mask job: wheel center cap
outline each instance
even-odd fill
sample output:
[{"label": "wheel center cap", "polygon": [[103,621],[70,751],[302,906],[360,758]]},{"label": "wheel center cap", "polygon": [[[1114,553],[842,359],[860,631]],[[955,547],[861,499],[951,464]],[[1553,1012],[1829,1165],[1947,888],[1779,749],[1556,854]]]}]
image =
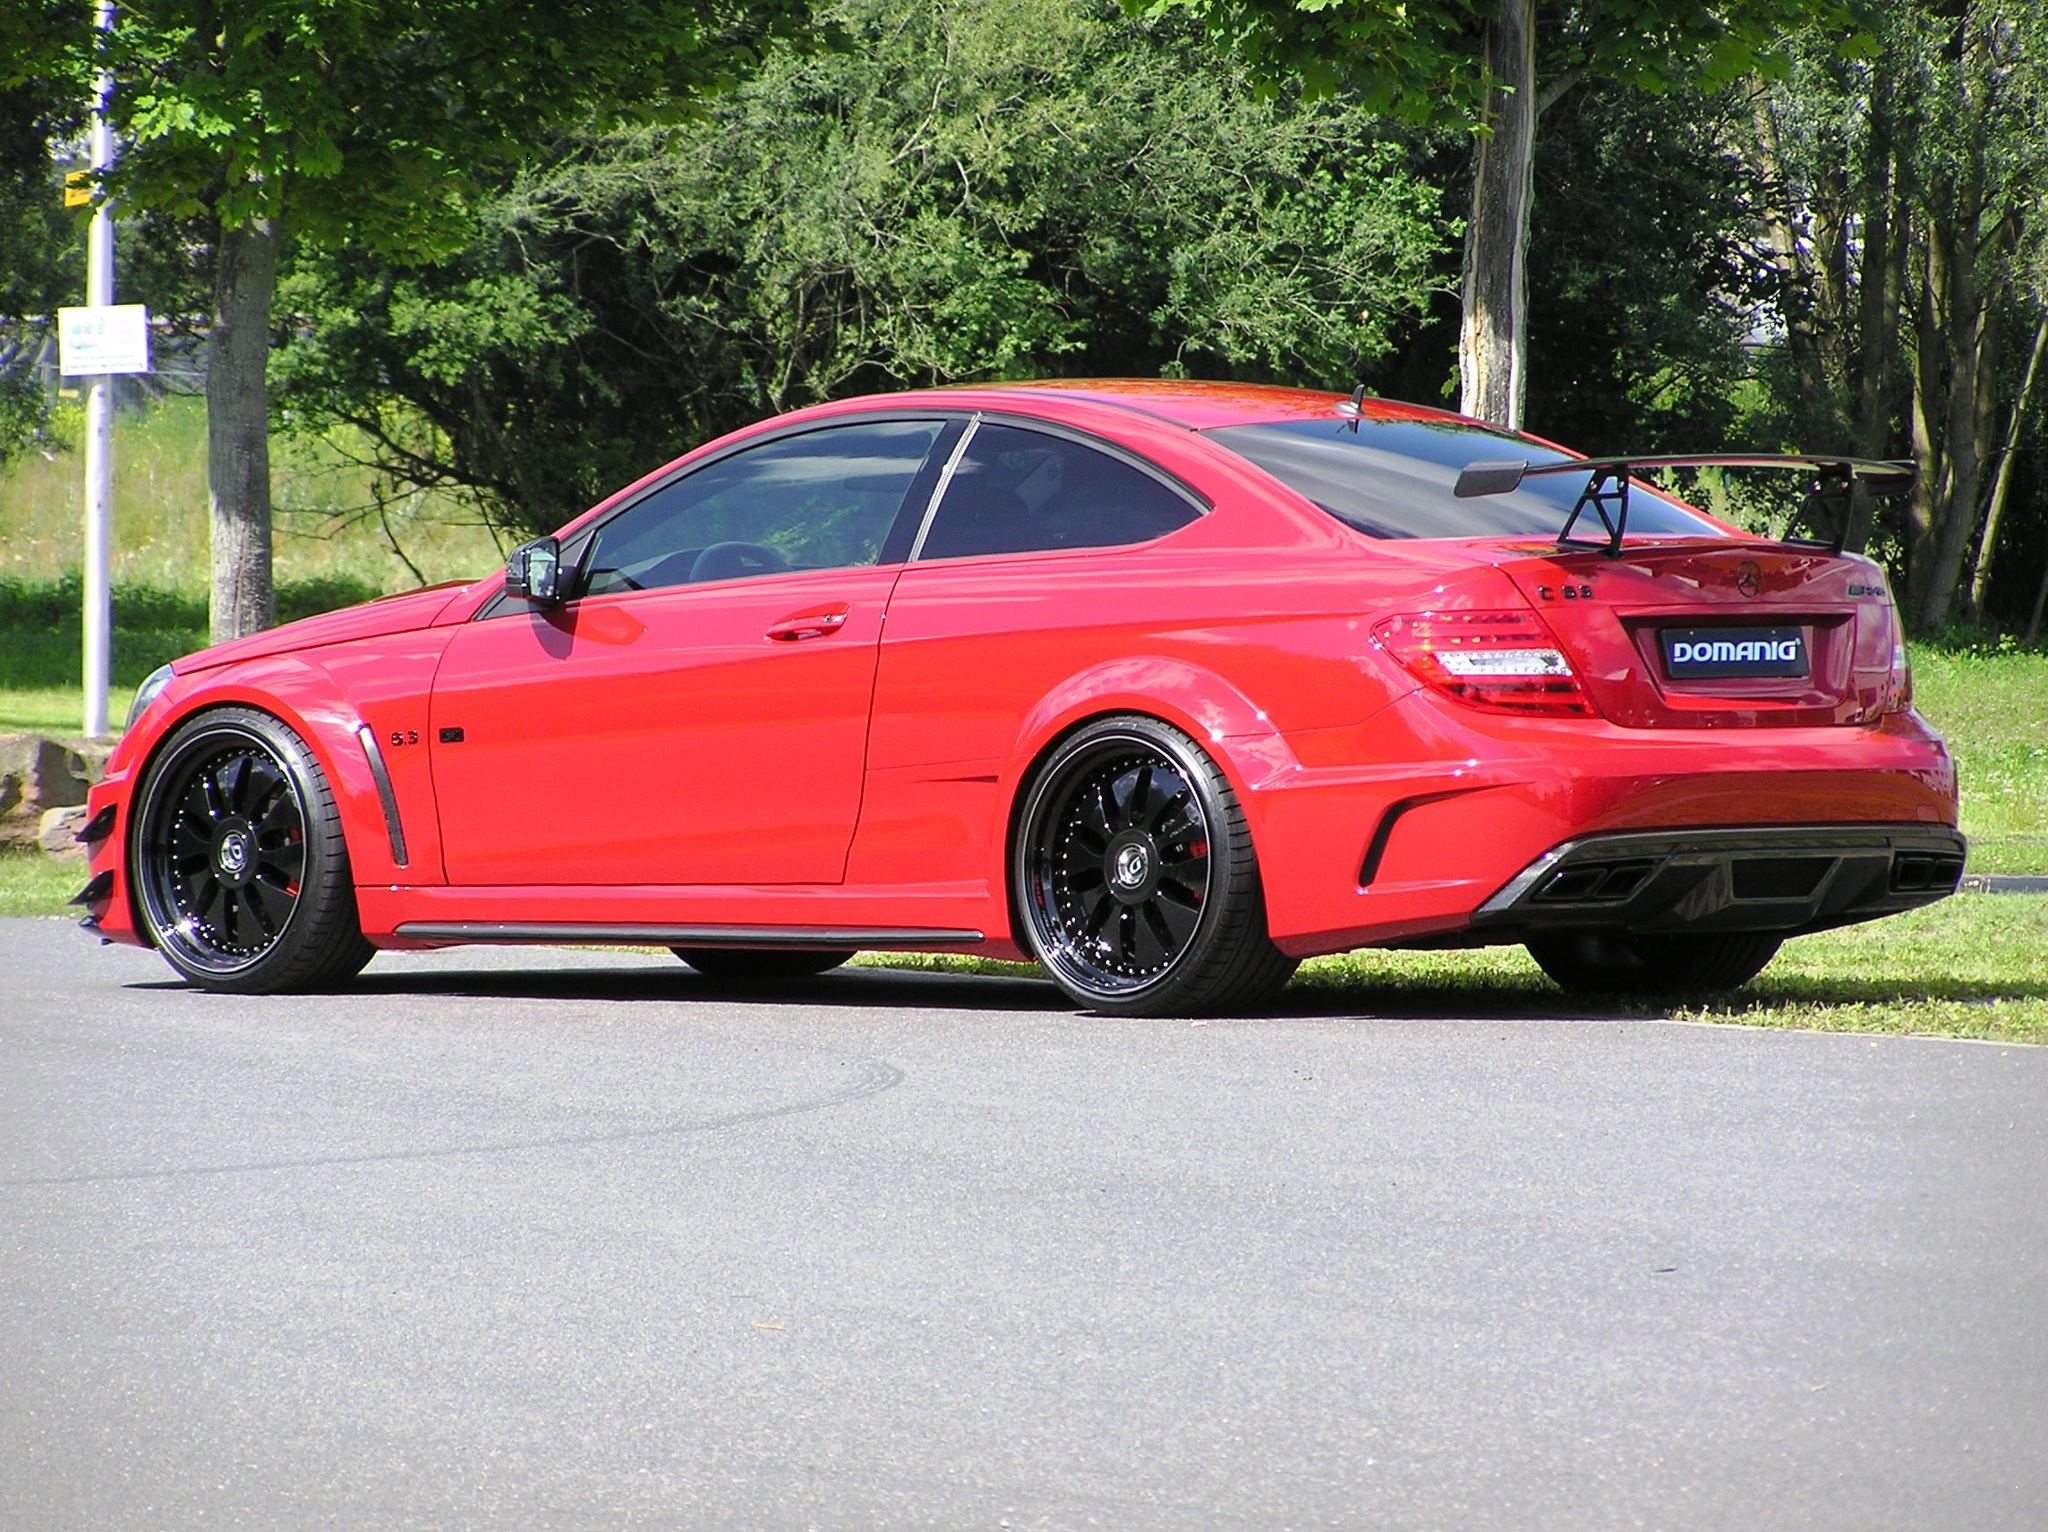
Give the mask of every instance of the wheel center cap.
[{"label": "wheel center cap", "polygon": [[1155,891],[1160,873],[1158,849],[1143,832],[1129,831],[1113,840],[1104,853],[1103,872],[1110,893],[1121,902],[1131,904],[1143,902]]},{"label": "wheel center cap", "polygon": [[230,881],[240,881],[249,870],[253,852],[252,837],[246,829],[230,828],[220,837],[215,854],[216,863],[223,877]]}]

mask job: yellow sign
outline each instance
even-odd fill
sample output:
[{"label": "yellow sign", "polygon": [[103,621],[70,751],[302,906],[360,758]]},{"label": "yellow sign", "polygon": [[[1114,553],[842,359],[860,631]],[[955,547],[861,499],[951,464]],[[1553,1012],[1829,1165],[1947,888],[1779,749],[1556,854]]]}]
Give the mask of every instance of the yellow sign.
[{"label": "yellow sign", "polygon": [[64,191],[64,206],[69,207],[90,206],[93,196],[92,177],[89,171],[74,170],[66,173]]}]

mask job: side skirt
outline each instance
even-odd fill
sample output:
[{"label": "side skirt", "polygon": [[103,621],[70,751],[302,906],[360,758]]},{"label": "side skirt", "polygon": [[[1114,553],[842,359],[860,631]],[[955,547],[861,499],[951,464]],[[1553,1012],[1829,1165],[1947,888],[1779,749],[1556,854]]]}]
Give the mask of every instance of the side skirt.
[{"label": "side skirt", "polygon": [[775,927],[732,925],[683,925],[411,921],[399,924],[394,934],[409,941],[432,944],[660,945],[766,949],[833,950],[922,949],[937,946],[972,946],[986,941],[980,930],[846,927]]}]

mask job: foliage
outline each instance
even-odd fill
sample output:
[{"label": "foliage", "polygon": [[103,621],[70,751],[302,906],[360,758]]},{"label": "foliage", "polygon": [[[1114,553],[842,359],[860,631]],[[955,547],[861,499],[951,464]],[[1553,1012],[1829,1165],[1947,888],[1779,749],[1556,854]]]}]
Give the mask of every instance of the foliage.
[{"label": "foliage", "polygon": [[1997,466],[2039,426],[2041,393],[2027,407],[2019,395],[2029,339],[2048,312],[2048,217],[2038,191],[2038,168],[2048,156],[2048,20],[2039,7],[2002,0],[1938,6],[1915,0],[1876,12],[1878,49],[1868,57],[1844,58],[1824,33],[1795,38],[1793,71],[1783,84],[1759,93],[1745,150],[1755,164],[1779,287],[1773,303],[1785,348],[1772,380],[1784,416],[1801,421],[1808,440],[1918,461],[1922,488],[1883,530],[1910,622],[1929,631],[1943,627],[1964,584],[1972,615],[1983,615],[1998,537],[1992,512],[2007,503],[2004,544],[2036,553],[2002,604],[2016,618],[2043,572],[2040,482],[2022,460],[2002,488]]},{"label": "foliage", "polygon": [[[0,694],[69,692],[56,710],[67,728],[76,728],[80,713],[76,691],[81,683],[81,586],[75,572],[52,579],[0,576]],[[119,688],[132,688],[158,666],[207,646],[207,600],[203,593],[121,582],[114,587],[111,680]],[[279,618],[284,622],[369,599],[379,592],[355,580],[331,577],[285,582],[278,589]],[[0,707],[0,732],[21,721]]]},{"label": "foliage", "polygon": [[418,258],[454,248],[467,233],[466,200],[480,168],[516,161],[535,138],[602,105],[654,114],[690,91],[729,81],[768,32],[795,24],[794,7],[782,4],[692,3],[688,0],[563,0],[540,7],[506,0],[451,0],[426,8],[399,0],[249,0],[225,10],[211,0],[148,0],[119,8],[112,32],[97,35],[71,0],[16,0],[0,22],[0,58],[13,61],[7,77],[46,80],[69,100],[87,100],[101,66],[121,82],[111,109],[124,148],[108,189],[126,203],[188,217],[203,212],[225,229],[260,219],[281,220],[314,242],[355,241],[395,256]]},{"label": "foliage", "polygon": [[1151,15],[1190,12],[1269,79],[1300,79],[1312,90],[1340,89],[1418,121],[1463,128],[1474,134],[1458,340],[1461,411],[1511,427],[1523,426],[1529,380],[1528,354],[1530,204],[1538,117],[1581,80],[1605,81],[1635,90],[1718,89],[1754,71],[1778,70],[1788,28],[1846,20],[1840,0],[1744,0],[1710,9],[1663,0],[1637,0],[1625,5],[1538,4],[1536,0],[1462,0],[1455,6],[1416,7],[1379,0],[1128,0]]},{"label": "foliage", "polygon": [[[1478,126],[1483,116],[1488,85],[1477,37],[1499,7],[1481,0],[1418,7],[1395,0],[1128,0],[1129,9],[1151,16],[1193,14],[1217,42],[1268,78],[1299,77],[1316,93],[1354,92],[1372,108],[1442,125]],[[1758,0],[1708,7],[1658,0],[1632,0],[1623,5],[1545,4],[1533,8],[1544,41],[1541,73],[1610,80],[1635,90],[1720,89],[1760,68],[1773,75],[1783,67],[1785,44],[1796,28],[1826,29],[1844,54],[1861,54],[1869,47],[1845,0]]]},{"label": "foliage", "polygon": [[1747,438],[1757,425],[1743,416],[1752,364],[1743,344],[1760,292],[1749,232],[1753,215],[1749,172],[1729,143],[1747,119],[1746,105],[1735,93],[1686,89],[1654,94],[1596,82],[1565,98],[1546,115],[1535,153],[1536,191],[1530,253],[1530,286],[1543,297],[1530,314],[1529,366],[1541,383],[1530,392],[1527,429],[1594,453],[1701,450]]},{"label": "foliage", "polygon": [[1387,349],[1430,290],[1441,245],[1434,192],[1404,169],[1403,148],[1358,108],[1256,96],[1240,71],[1190,36],[1142,29],[1071,0],[999,0],[909,8],[880,0],[847,0],[828,15],[850,46],[818,55],[777,47],[757,75],[691,122],[571,139],[482,204],[466,248],[433,271],[403,272],[359,244],[303,257],[282,290],[298,321],[276,369],[289,421],[319,428],[346,420],[376,441],[378,462],[400,483],[473,485],[514,522],[543,528],[701,438],[784,408],[857,390],[1016,375],[1184,372],[1351,381]]}]

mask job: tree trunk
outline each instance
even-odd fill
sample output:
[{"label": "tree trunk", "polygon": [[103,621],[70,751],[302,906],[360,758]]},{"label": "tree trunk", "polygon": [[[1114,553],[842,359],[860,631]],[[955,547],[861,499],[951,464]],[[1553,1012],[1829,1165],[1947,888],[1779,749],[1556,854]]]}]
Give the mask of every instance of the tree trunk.
[{"label": "tree trunk", "polygon": [[1792,217],[1793,198],[1783,166],[1780,131],[1766,92],[1759,86],[1752,97],[1752,120],[1758,168],[1769,198],[1762,212],[1769,237],[1788,349],[1798,378],[1802,409],[1798,425],[1801,438],[1824,437],[1839,428],[1835,391],[1816,339],[1814,319],[1816,279],[1810,271],[1811,255],[1803,247]]},{"label": "tree trunk", "polygon": [[1460,339],[1461,410],[1466,414],[1518,430],[1522,426],[1526,385],[1526,260],[1533,181],[1533,145],[1536,109],[1533,0],[1501,0],[1498,16],[1485,27],[1485,65],[1498,83],[1489,91],[1484,134],[1477,141],[1463,271],[1463,314]]},{"label": "tree trunk", "polygon": [[2028,623],[2023,638],[2023,643],[2032,644],[2041,632],[2044,616],[2048,614],[2048,566],[2044,566],[2042,577]]},{"label": "tree trunk", "polygon": [[1944,461],[1937,427],[1939,403],[1943,396],[1941,318],[1946,306],[1946,268],[1940,252],[1938,231],[1928,228],[1919,255],[1919,289],[1915,306],[1915,344],[1909,419],[1912,454],[1918,472],[1907,507],[1905,545],[1906,600],[1901,609],[1909,618],[1920,610],[1933,565],[1934,532],[1942,493],[1941,477]]},{"label": "tree trunk", "polygon": [[266,628],[274,621],[266,369],[279,237],[270,220],[254,220],[235,229],[223,229],[218,242],[213,313],[208,339],[207,396],[209,501],[211,512],[211,634],[215,643]]},{"label": "tree trunk", "polygon": [[1947,367],[1947,417],[1941,440],[1942,473],[1934,502],[1929,545],[1930,568],[1925,569],[1917,622],[1922,631],[1937,631],[1949,622],[1974,524],[1981,473],[1980,436],[1981,391],[1995,374],[1994,344],[1977,278],[1980,251],[1979,202],[1975,185],[1967,182],[1957,200],[1954,225],[1930,230],[1930,243],[1945,256],[1947,303],[1936,311],[1946,328],[1940,337],[1924,336],[1920,344],[1945,348]]},{"label": "tree trunk", "polygon": [[1858,313],[1856,450],[1865,456],[1882,458],[1889,447],[1890,405],[1897,358],[1897,336],[1905,243],[1902,215],[1894,210],[1897,180],[1891,143],[1891,112],[1888,76],[1880,69],[1873,82],[1870,149],[1865,178],[1864,238],[1859,276]]},{"label": "tree trunk", "polygon": [[1988,590],[1990,572],[2027,408],[2048,347],[2048,308],[2043,308],[2017,397],[2013,402],[1998,467],[1989,494],[1984,522],[1967,600],[1967,614],[1973,622],[1982,622]]}]

